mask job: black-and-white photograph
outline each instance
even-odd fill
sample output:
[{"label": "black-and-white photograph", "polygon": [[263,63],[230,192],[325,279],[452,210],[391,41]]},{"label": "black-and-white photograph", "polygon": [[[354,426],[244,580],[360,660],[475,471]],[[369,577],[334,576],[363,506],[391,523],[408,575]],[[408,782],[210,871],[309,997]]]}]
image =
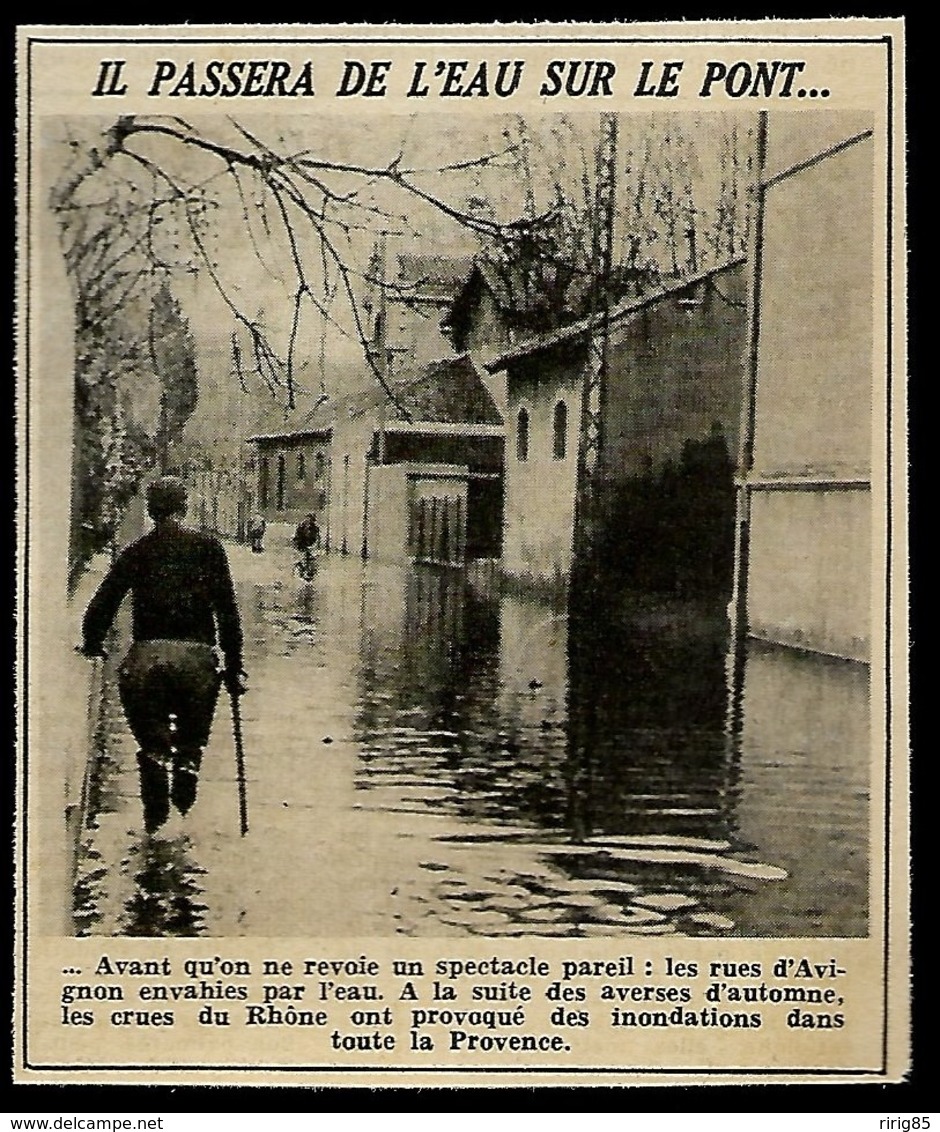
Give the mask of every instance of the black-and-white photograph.
[{"label": "black-and-white photograph", "polygon": [[[613,111],[397,115],[192,113],[181,97],[179,115],[54,116],[41,121],[47,307],[72,343],[75,404],[68,535],[69,682],[53,691],[68,744],[61,826],[34,831],[49,862],[44,914],[68,936],[492,937],[865,937],[869,930],[871,751],[874,126],[870,114],[838,110]],[[574,95],[606,80],[596,63],[573,64],[561,79]],[[473,81],[513,83],[511,70]]]},{"label": "black-and-white photograph", "polygon": [[17,691],[14,1077],[23,1084],[306,1086],[332,1088],[895,1083],[911,1071],[911,965],[904,21],[858,19],[692,23],[27,27],[17,39]]}]

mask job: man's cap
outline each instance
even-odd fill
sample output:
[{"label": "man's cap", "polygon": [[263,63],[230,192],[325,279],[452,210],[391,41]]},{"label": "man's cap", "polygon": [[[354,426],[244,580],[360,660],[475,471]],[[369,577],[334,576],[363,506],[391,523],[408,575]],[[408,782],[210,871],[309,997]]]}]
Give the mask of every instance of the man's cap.
[{"label": "man's cap", "polygon": [[187,489],[185,483],[177,477],[171,476],[164,476],[152,482],[147,489],[147,509],[152,518],[161,518],[176,514],[185,512],[187,505]]}]

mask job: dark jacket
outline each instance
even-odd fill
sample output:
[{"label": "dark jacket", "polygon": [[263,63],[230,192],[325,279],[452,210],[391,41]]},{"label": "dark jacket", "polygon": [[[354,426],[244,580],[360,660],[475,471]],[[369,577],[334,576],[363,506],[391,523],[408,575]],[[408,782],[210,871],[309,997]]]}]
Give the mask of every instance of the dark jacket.
[{"label": "dark jacket", "polygon": [[106,635],[126,594],[132,594],[133,640],[174,639],[218,644],[224,655],[226,668],[233,673],[242,669],[242,633],[232,579],[225,551],[217,538],[171,524],[158,527],[126,548],[116,560],[87,608],[83,624],[84,648],[87,653],[99,653]]},{"label": "dark jacket", "polygon": [[293,539],[293,545],[297,550],[302,551],[316,547],[319,540],[319,528],[314,517],[310,514],[297,526]]}]

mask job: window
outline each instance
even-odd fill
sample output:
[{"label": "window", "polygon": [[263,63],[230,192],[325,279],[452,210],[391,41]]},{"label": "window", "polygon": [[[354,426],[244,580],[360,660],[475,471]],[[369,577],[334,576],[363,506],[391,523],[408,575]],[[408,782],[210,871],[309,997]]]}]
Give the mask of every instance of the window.
[{"label": "window", "polygon": [[284,455],[279,455],[278,457],[276,491],[276,507],[278,511],[284,511],[286,503],[286,461]]},{"label": "window", "polygon": [[521,408],[518,414],[517,422],[516,445],[516,456],[518,461],[523,462],[528,461],[529,447],[529,416],[528,412],[525,408]]},{"label": "window", "polygon": [[301,451],[297,456],[297,481],[302,484],[306,479],[306,467],[305,454]]},{"label": "window", "polygon": [[269,480],[270,470],[268,458],[262,458],[260,463],[259,486],[259,499],[260,507],[263,511],[268,507],[269,501]]},{"label": "window", "polygon": [[325,459],[322,452],[317,452],[315,458],[315,479],[319,480],[323,478],[325,467]]},{"label": "window", "polygon": [[567,447],[567,405],[561,401],[555,405],[553,420],[553,457],[557,460],[565,460]]}]

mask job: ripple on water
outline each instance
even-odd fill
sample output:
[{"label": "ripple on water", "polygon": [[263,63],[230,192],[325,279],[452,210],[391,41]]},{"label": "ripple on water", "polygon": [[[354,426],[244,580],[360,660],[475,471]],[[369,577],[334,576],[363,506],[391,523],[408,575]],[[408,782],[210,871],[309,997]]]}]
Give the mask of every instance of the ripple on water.
[{"label": "ripple on water", "polygon": [[735,921],[728,917],[715,912],[694,912],[688,916],[688,922],[696,927],[721,932],[729,932],[735,929]]},{"label": "ripple on water", "polygon": [[676,912],[693,908],[699,903],[693,897],[676,892],[643,893],[634,897],[634,903],[640,906],[663,912]]}]

